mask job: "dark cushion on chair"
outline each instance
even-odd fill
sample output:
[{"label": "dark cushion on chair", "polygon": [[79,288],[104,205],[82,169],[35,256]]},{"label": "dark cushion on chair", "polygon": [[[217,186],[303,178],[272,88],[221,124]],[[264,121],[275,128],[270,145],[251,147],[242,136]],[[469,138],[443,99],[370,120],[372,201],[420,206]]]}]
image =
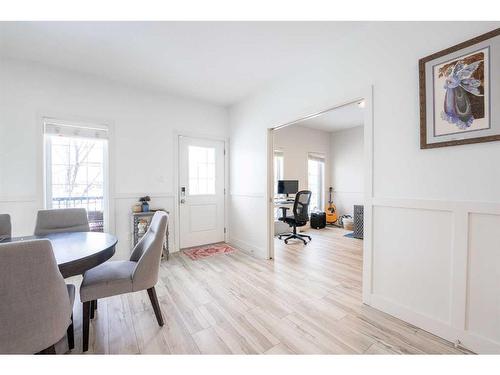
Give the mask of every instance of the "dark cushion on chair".
[{"label": "dark cushion on chair", "polygon": [[287,216],[289,217],[282,218],[284,222],[290,225],[294,225],[295,224],[297,226],[301,226],[306,225],[307,222],[305,221],[296,221],[296,219],[292,216]]}]

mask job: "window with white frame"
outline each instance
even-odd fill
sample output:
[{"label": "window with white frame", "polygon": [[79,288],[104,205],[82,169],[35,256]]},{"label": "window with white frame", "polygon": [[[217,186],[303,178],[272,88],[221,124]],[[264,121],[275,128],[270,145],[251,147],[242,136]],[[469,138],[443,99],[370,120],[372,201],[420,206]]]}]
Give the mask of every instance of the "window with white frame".
[{"label": "window with white frame", "polygon": [[278,191],[278,180],[283,180],[284,176],[284,155],[282,151],[280,150],[275,150],[274,153],[274,194],[277,195]]},{"label": "window with white frame", "polygon": [[317,210],[323,210],[324,204],[324,195],[325,187],[324,189],[325,171],[325,158],[323,155],[310,153],[308,156],[308,189],[312,192],[310,204],[309,209],[310,211]]},{"label": "window with white frame", "polygon": [[190,146],[188,148],[189,172],[189,195],[215,195],[216,185],[216,175],[215,152],[215,148],[211,147]]},{"label": "window with white frame", "polygon": [[91,231],[104,231],[105,222],[107,226],[107,204],[108,168],[107,164],[108,156],[108,129],[100,126],[79,126],[56,121],[46,121],[44,125],[45,160],[45,206],[52,209],[65,208],[85,208],[88,214]]}]

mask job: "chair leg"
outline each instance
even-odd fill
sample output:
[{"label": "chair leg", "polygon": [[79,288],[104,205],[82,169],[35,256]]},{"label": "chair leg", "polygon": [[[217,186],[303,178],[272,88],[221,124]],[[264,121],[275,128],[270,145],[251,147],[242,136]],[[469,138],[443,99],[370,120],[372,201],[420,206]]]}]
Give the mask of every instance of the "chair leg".
[{"label": "chair leg", "polygon": [[83,302],[83,349],[82,347],[83,352],[84,352],[88,351],[89,337],[90,316],[91,308],[91,301]]},{"label": "chair leg", "polygon": [[284,239],[285,244],[288,244],[288,241],[292,239],[297,239],[301,240],[306,246],[307,242],[302,236],[295,234],[293,234]]},{"label": "chair leg", "polygon": [[53,345],[51,345],[51,346],[35,354],[45,354],[43,355],[50,354],[56,354],[55,346]]},{"label": "chair leg", "polygon": [[160,307],[157,297],[156,292],[154,287],[147,289],[148,294],[154,310],[155,315],[157,319],[159,326],[163,326],[164,324]]},{"label": "chair leg", "polygon": [[90,319],[94,319],[95,315],[95,312],[97,308],[97,300],[93,300],[89,302],[91,303],[90,307]]},{"label": "chair leg", "polygon": [[295,232],[285,238],[284,242],[285,242],[286,245],[290,239],[297,239],[301,240],[304,244],[305,245],[307,245],[307,240],[306,242],[305,238],[308,238],[310,242],[311,238],[311,237],[307,235],[301,234],[294,231]]},{"label": "chair leg", "polygon": [[284,237],[288,236],[292,234],[292,232],[284,232],[286,233],[282,233],[278,235],[278,237],[281,241],[282,237]]},{"label": "chair leg", "polygon": [[68,346],[70,350],[74,349],[74,330],[73,317],[73,313],[71,316],[71,323],[67,329],[67,334]]}]

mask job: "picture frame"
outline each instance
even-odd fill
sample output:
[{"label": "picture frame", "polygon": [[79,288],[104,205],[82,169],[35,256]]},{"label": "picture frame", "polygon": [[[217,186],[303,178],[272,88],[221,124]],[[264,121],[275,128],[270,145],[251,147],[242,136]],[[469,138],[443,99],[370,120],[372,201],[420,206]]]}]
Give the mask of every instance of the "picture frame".
[{"label": "picture frame", "polygon": [[424,149],[496,141],[500,141],[500,106],[493,107],[492,103],[500,103],[500,28],[499,28],[425,57],[419,60],[420,139],[420,148]]}]

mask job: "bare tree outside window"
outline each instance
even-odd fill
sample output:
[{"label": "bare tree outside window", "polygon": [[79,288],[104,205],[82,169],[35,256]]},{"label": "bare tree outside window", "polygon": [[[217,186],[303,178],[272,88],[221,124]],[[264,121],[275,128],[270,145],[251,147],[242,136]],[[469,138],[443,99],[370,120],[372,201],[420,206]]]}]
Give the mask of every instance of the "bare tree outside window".
[{"label": "bare tree outside window", "polygon": [[87,209],[91,231],[103,231],[104,159],[104,146],[103,141],[96,139],[88,139],[54,136],[50,136],[50,176],[52,197],[51,202],[53,208],[59,208],[82,207]]}]

